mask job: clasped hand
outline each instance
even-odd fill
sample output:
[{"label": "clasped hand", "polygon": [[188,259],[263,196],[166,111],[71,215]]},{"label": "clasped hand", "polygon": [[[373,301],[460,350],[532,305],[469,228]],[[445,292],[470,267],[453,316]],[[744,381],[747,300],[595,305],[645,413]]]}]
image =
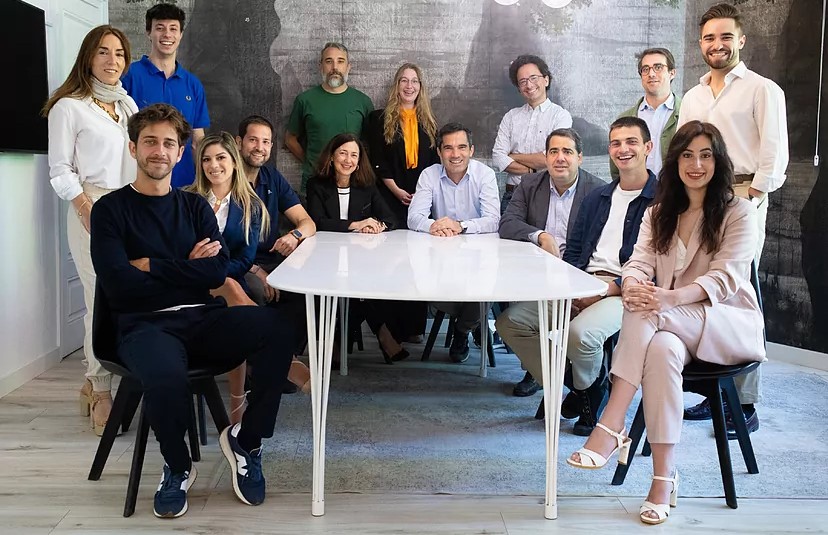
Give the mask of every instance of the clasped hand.
[{"label": "clasped hand", "polygon": [[431,235],[445,237],[449,237],[461,234],[462,228],[459,222],[448,217],[445,217],[435,220],[430,227],[429,232]]},{"label": "clasped hand", "polygon": [[675,301],[675,291],[662,288],[657,286],[651,281],[637,282],[639,281],[631,281],[625,283],[622,289],[622,299],[623,305],[628,312],[643,312],[645,318],[664,312],[673,308],[677,305]]},{"label": "clasped hand", "polygon": [[385,223],[371,217],[370,217],[363,220],[354,222],[349,225],[349,230],[356,232],[365,233],[378,234],[387,229]]}]

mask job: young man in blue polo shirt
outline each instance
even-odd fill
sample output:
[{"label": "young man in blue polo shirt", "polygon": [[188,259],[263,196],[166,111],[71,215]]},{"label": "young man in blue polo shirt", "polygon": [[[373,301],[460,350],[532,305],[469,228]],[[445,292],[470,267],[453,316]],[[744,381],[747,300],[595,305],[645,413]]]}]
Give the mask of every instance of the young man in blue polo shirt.
[{"label": "young man in blue polo shirt", "polygon": [[146,13],[146,31],[151,43],[150,56],[144,55],[141,60],[133,63],[122,80],[123,86],[141,109],[155,103],[167,103],[176,107],[184,116],[193,129],[192,143],[186,145],[182,158],[173,171],[172,186],[179,187],[191,184],[195,177],[194,152],[210,124],[204,89],[201,83],[194,75],[183,68],[176,60],[177,51],[183,35],[185,16],[184,10],[174,5],[161,3],[149,8]]}]

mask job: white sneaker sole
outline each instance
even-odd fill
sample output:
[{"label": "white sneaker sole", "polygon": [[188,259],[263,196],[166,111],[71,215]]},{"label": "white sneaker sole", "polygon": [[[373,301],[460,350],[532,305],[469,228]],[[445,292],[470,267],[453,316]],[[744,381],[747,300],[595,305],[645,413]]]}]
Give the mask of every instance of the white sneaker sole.
[{"label": "white sneaker sole", "polygon": [[219,441],[221,449],[226,459],[230,465],[232,486],[236,495],[239,500],[248,505],[254,505],[245,499],[238,484],[238,480],[236,471],[237,463],[235,455],[229,443],[228,436],[232,425],[220,433]]}]

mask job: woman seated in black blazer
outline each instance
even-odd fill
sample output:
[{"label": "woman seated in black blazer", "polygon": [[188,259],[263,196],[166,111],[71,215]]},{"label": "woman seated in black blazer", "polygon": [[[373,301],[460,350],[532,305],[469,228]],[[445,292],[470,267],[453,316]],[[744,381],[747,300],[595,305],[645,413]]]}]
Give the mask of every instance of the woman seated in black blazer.
[{"label": "woman seated in black blazer", "polygon": [[[319,156],[316,174],[309,179],[307,185],[307,201],[309,214],[316,224],[318,231],[378,233],[395,228],[395,218],[380,195],[375,184],[375,177],[362,144],[358,137],[348,132],[333,137]],[[361,323],[363,316],[377,337],[386,362],[390,364],[407,357],[408,353],[400,344],[396,335],[396,326],[388,319],[394,317],[394,302],[375,300],[360,300],[352,305],[352,317]]]}]

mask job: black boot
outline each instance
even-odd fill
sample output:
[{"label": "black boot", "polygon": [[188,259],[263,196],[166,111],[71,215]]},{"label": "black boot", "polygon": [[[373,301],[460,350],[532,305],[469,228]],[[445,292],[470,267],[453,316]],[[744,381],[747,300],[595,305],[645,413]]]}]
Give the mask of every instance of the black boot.
[{"label": "black boot", "polygon": [[573,433],[578,436],[589,436],[597,423],[606,401],[608,386],[607,376],[602,371],[597,379],[586,390],[574,390],[579,399],[581,412],[578,421],[574,424]]}]

